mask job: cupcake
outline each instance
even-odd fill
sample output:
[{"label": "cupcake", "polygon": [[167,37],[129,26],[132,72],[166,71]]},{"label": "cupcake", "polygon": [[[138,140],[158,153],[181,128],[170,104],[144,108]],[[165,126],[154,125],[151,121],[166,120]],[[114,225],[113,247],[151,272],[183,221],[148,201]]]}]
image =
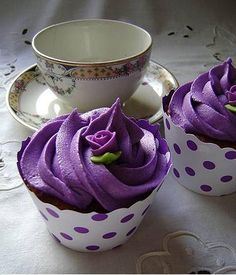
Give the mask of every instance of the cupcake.
[{"label": "cupcake", "polygon": [[198,76],[195,80],[180,87],[175,91],[163,98],[165,133],[166,137],[171,153],[173,161],[173,167],[172,172],[177,181],[189,189],[198,193],[207,195],[218,196],[232,193],[236,191],[236,172],[235,168],[236,162],[236,69],[232,66],[232,61],[229,57],[224,63],[214,67],[209,71]]},{"label": "cupcake", "polygon": [[60,242],[64,245],[75,250],[84,251],[100,251],[110,249],[124,243],[136,230],[157,191],[167,174],[171,164],[169,150],[165,141],[160,135],[158,125],[152,126],[146,121],[129,118],[122,112],[119,99],[109,108],[102,108],[90,111],[82,114],[75,110],[69,114],[54,119],[47,123],[31,137],[22,143],[22,147],[18,155],[18,168],[21,176],[33,199],[47,225],[49,232]]}]

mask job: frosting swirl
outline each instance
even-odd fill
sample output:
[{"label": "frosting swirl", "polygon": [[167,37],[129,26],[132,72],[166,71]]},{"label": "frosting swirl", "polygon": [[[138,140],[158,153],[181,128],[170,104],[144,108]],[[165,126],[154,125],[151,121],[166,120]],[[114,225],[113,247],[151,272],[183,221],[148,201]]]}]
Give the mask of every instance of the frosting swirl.
[{"label": "frosting swirl", "polygon": [[236,115],[225,107],[229,105],[236,105],[236,69],[232,66],[232,61],[229,57],[224,63],[214,67],[208,72],[204,73],[199,76],[192,82],[186,84],[177,89],[173,95],[169,105],[169,110],[173,123],[181,127],[188,133],[203,135],[214,139],[233,142],[236,141]]},{"label": "frosting swirl", "polygon": [[[161,138],[158,126],[151,126],[147,121],[130,119],[122,113],[119,100],[110,108],[102,108],[81,114],[74,110],[71,114],[53,119],[31,137],[23,146],[19,155],[18,167],[23,180],[38,190],[56,197],[80,209],[86,209],[94,199],[106,210],[110,211],[122,207],[126,207],[148,194],[160,184],[167,173],[171,164],[166,155],[168,148],[165,140]],[[118,150],[122,153],[118,159],[108,165],[92,163],[91,157],[106,152],[114,152]]]}]

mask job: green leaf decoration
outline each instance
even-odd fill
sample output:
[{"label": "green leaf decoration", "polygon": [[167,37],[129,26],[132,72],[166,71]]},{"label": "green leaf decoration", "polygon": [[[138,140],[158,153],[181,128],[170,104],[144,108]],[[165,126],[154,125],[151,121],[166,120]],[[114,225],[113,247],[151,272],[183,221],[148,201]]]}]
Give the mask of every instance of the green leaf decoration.
[{"label": "green leaf decoration", "polygon": [[120,157],[122,153],[121,151],[118,151],[113,153],[109,152],[106,152],[105,154],[97,156],[91,156],[90,160],[96,164],[103,164],[107,165],[110,164],[115,161]]},{"label": "green leaf decoration", "polygon": [[235,112],[236,114],[236,106],[230,105],[231,104],[227,104],[226,103],[225,108],[232,112]]}]

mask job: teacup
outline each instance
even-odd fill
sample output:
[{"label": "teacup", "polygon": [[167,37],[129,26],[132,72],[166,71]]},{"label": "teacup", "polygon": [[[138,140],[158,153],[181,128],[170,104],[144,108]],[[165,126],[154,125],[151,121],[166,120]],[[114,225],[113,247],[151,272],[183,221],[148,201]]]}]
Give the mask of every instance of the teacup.
[{"label": "teacup", "polygon": [[32,42],[33,49],[36,55],[38,66],[48,85],[59,99],[82,112],[104,106],[111,106],[117,97],[123,102],[130,98],[140,84],[145,73],[150,57],[152,43],[152,39],[149,33],[140,27],[120,21],[100,19],[86,19],[66,22],[53,25],[42,30],[35,35]]}]

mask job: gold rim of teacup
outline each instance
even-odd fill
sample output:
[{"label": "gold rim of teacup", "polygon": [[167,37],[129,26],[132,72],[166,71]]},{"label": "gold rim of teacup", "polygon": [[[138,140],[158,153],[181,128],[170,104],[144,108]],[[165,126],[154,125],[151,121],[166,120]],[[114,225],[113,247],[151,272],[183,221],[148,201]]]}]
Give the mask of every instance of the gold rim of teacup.
[{"label": "gold rim of teacup", "polygon": [[[153,43],[151,35],[144,29],[140,27],[133,24],[117,20],[101,19],[82,19],[80,20],[73,20],[59,23],[51,25],[43,29],[34,35],[33,39],[32,40],[32,47],[36,55],[36,56],[40,57],[58,64],[61,64],[71,66],[79,66],[77,67],[84,66],[96,66],[96,67],[108,65],[119,64],[131,61],[136,59],[148,52],[151,48]],[[35,40],[39,34],[40,34],[46,30],[60,25],[73,23],[74,22],[79,22],[82,21],[101,21],[116,22],[132,26],[141,30],[147,34],[150,40],[150,44],[149,45],[146,49],[141,52],[136,54],[129,57],[112,60],[110,60],[102,62],[86,62],[72,61],[64,60],[48,56],[48,55],[42,53],[38,50],[37,49],[35,45]]]}]

